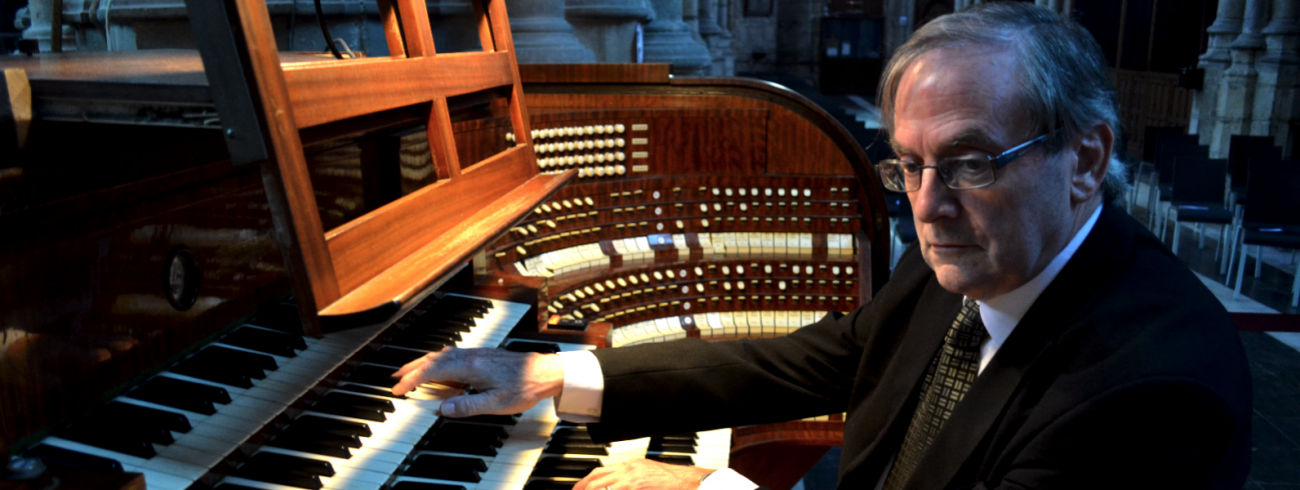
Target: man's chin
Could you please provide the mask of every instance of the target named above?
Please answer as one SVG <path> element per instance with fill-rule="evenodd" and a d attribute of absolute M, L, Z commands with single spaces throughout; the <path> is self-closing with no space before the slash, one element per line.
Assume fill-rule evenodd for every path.
<path fill-rule="evenodd" d="M 950 292 L 967 296 L 976 299 L 980 299 L 981 286 L 987 286 L 986 281 L 980 281 L 977 274 L 969 267 L 961 267 L 957 265 L 945 263 L 930 266 L 935 272 L 937 280 L 944 289 Z"/>

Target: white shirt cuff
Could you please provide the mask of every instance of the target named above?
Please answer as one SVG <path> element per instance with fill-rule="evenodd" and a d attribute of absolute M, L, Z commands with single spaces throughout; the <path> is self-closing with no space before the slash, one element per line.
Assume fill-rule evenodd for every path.
<path fill-rule="evenodd" d="M 563 366 L 564 384 L 561 395 L 555 397 L 555 406 L 558 417 L 568 421 L 578 423 L 593 423 L 599 421 L 601 414 L 604 381 L 599 362 L 589 350 L 562 352 L 558 354 Z"/>
<path fill-rule="evenodd" d="M 709 475 L 699 486 L 699 490 L 752 490 L 758 488 L 758 485 L 731 469 L 727 468 L 723 468 Z"/>

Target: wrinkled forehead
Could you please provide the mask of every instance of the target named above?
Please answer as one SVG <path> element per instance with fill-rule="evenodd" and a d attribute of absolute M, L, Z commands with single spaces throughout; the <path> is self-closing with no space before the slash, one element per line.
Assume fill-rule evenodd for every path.
<path fill-rule="evenodd" d="M 956 118 L 1000 127 L 1010 133 L 1031 132 L 1032 128 L 1020 128 L 1028 124 L 1019 98 L 1018 65 L 1014 54 L 1004 47 L 946 47 L 933 50 L 919 57 L 904 70 L 896 90 L 892 115 L 895 133 L 915 131 L 915 125 Z M 897 147 L 911 143 L 894 139 L 892 143 Z"/>

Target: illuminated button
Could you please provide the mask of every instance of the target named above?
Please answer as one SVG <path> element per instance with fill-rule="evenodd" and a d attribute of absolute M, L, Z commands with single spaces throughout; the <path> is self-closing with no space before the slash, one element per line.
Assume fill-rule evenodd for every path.
<path fill-rule="evenodd" d="M 846 275 L 852 275 L 854 272 L 854 268 L 850 266 L 851 267 L 846 267 L 845 270 Z"/>
<path fill-rule="evenodd" d="M 662 209 L 659 207 L 655 207 L 654 210 L 654 214 L 658 216 L 658 215 L 662 215 Z"/>
<path fill-rule="evenodd" d="M 714 210 L 720 212 L 722 209 L 722 204 L 720 203 L 715 203 L 714 206 Z"/>
<path fill-rule="evenodd" d="M 723 275 L 729 275 L 730 273 L 730 269 L 728 266 L 724 265 L 721 267 L 721 271 Z"/>
<path fill-rule="evenodd" d="M 777 189 L 777 195 L 780 197 L 784 197 L 786 194 L 786 192 L 784 188 L 781 188 Z"/>
<path fill-rule="evenodd" d="M 624 152 L 619 151 L 621 152 L 615 152 L 615 159 L 620 162 L 625 160 L 625 156 Z"/>
<path fill-rule="evenodd" d="M 625 146 L 625 140 L 622 138 L 617 138 L 615 139 L 614 140 L 614 146 L 621 148 Z"/>
<path fill-rule="evenodd" d="M 626 167 L 623 165 L 615 165 L 615 170 L 618 175 L 624 175 L 626 172 Z"/>
<path fill-rule="evenodd" d="M 556 130 L 552 128 L 553 129 L 547 129 L 546 132 L 546 136 L 548 139 L 557 137 L 557 133 Z"/>
<path fill-rule="evenodd" d="M 764 195 L 768 197 L 771 197 L 773 193 L 771 188 L 765 188 L 764 191 Z"/>
<path fill-rule="evenodd" d="M 791 197 L 797 197 L 798 195 L 798 189 L 791 188 L 789 191 Z"/>
<path fill-rule="evenodd" d="M 516 250 L 519 255 L 525 255 L 527 254 L 527 250 L 522 246 L 517 246 L 515 250 Z"/>
<path fill-rule="evenodd" d="M 599 153 L 595 155 L 595 159 L 597 163 L 604 163 L 606 160 L 605 156 L 603 153 Z"/>
<path fill-rule="evenodd" d="M 561 204 L 567 209 L 572 209 L 573 205 L 568 199 L 561 201 Z"/>
<path fill-rule="evenodd" d="M 778 289 L 782 291 L 786 291 L 787 286 L 785 281 L 779 281 L 778 284 Z"/>
<path fill-rule="evenodd" d="M 643 282 L 648 283 L 650 282 L 650 279 L 648 275 L 644 273 L 641 273 L 639 277 Z"/>
<path fill-rule="evenodd" d="M 567 127 L 563 128 L 563 132 L 565 136 L 570 136 L 568 137 L 574 136 L 575 132 L 576 134 L 576 130 L 574 127 L 570 126 L 571 127 Z"/>
<path fill-rule="evenodd" d="M 616 133 L 623 133 L 625 130 L 625 126 L 622 124 L 615 124 L 614 128 Z"/>
<path fill-rule="evenodd" d="M 806 188 L 803 190 L 804 196 L 805 197 L 811 197 L 812 193 L 811 189 Z"/>
<path fill-rule="evenodd" d="M 565 156 L 564 159 L 565 164 L 571 166 L 576 164 L 576 160 L 574 156 L 570 155 L 569 156 Z"/>
<path fill-rule="evenodd" d="M 679 271 L 679 276 L 683 279 L 687 279 L 688 275 L 687 270 L 683 269 Z"/>
<path fill-rule="evenodd" d="M 722 283 L 724 290 L 728 291 L 732 291 L 732 287 L 731 283 L 727 282 Z"/>
<path fill-rule="evenodd" d="M 713 188 L 712 191 L 712 195 L 716 197 L 721 195 L 721 190 L 718 188 Z"/>
<path fill-rule="evenodd" d="M 585 178 L 588 176 L 587 169 L 585 168 L 579 168 L 578 171 L 578 177 L 581 178 Z"/>
<path fill-rule="evenodd" d="M 585 162 L 589 164 L 595 163 L 595 159 L 594 155 L 590 154 L 588 154 L 584 156 L 584 158 Z"/>
<path fill-rule="evenodd" d="M 580 299 L 584 299 L 586 298 L 586 294 L 581 290 L 575 290 L 573 294 L 579 298 Z"/>
<path fill-rule="evenodd" d="M 684 222 L 681 220 L 677 220 L 676 223 L 676 225 L 679 230 L 684 229 Z"/>
<path fill-rule="evenodd" d="M 744 267 L 739 265 L 735 268 L 737 275 L 744 275 L 745 271 Z"/>
<path fill-rule="evenodd" d="M 681 289 L 682 294 L 689 294 L 690 290 L 690 288 L 691 287 L 683 285 Z"/>
<path fill-rule="evenodd" d="M 667 270 L 663 272 L 667 277 L 671 279 L 675 278 L 675 276 L 674 272 L 670 270 Z"/>
<path fill-rule="evenodd" d="M 604 293 L 606 290 L 604 286 L 598 283 L 596 283 L 592 286 L 599 292 Z"/>
<path fill-rule="evenodd" d="M 701 226 L 704 228 L 708 228 L 710 225 L 709 221 L 706 219 L 702 219 L 701 222 Z"/>
<path fill-rule="evenodd" d="M 748 208 L 746 204 L 744 203 L 740 203 L 739 208 L 741 212 L 746 212 Z"/>
<path fill-rule="evenodd" d="M 598 166 L 594 168 L 594 172 L 595 171 L 597 176 L 601 176 L 602 177 L 606 175 L 605 169 L 606 168 L 602 166 Z"/>
<path fill-rule="evenodd" d="M 505 140 L 510 142 L 514 142 L 515 141 L 515 137 L 513 133 L 512 132 L 508 132 L 506 133 L 505 134 Z"/>
<path fill-rule="evenodd" d="M 728 198 L 729 197 L 733 196 L 733 191 L 731 188 L 727 188 L 726 190 L 725 188 L 725 194 Z"/>
<path fill-rule="evenodd" d="M 573 151 L 576 149 L 576 145 L 574 141 L 570 141 L 562 143 L 564 151 Z"/>
<path fill-rule="evenodd" d="M 594 127 L 589 125 L 588 126 L 584 126 L 582 129 L 582 134 L 585 135 L 590 135 L 594 133 Z"/>
<path fill-rule="evenodd" d="M 612 290 L 616 288 L 616 287 L 615 283 L 611 280 L 606 280 L 604 284 L 605 284 L 605 286 Z"/>
<path fill-rule="evenodd" d="M 587 206 L 594 206 L 594 200 L 590 197 L 584 197 L 583 200 Z"/>
<path fill-rule="evenodd" d="M 664 278 L 661 272 L 657 271 L 653 272 L 653 277 L 657 280 L 662 281 Z"/>
<path fill-rule="evenodd" d="M 703 283 L 698 283 L 697 282 L 696 287 L 697 292 L 702 293 L 705 291 L 705 287 Z"/>
<path fill-rule="evenodd" d="M 695 266 L 694 271 L 697 277 L 701 277 L 705 274 L 704 273 L 703 269 L 700 267 L 696 267 Z"/>
<path fill-rule="evenodd" d="M 661 196 L 660 192 L 656 190 L 657 191 L 653 191 L 652 196 L 653 199 L 659 199 Z"/>
<path fill-rule="evenodd" d="M 708 211 L 708 205 L 702 202 L 699 206 L 702 213 L 707 213 Z"/>
<path fill-rule="evenodd" d="M 588 295 L 595 295 L 596 291 L 590 286 L 588 286 L 583 289 Z"/>
<path fill-rule="evenodd" d="M 742 196 L 746 196 L 747 191 L 746 190 L 745 188 L 739 188 L 738 191 L 739 195 Z"/>
<path fill-rule="evenodd" d="M 605 140 L 602 140 L 598 139 L 593 142 L 596 148 L 600 149 L 604 149 L 606 147 Z"/>
<path fill-rule="evenodd" d="M 840 268 L 837 266 L 833 266 L 832 269 L 832 274 L 837 275 L 841 274 L 840 273 Z"/>
<path fill-rule="evenodd" d="M 615 140 L 611 138 L 606 138 L 608 139 L 601 140 L 601 144 L 605 145 L 602 147 L 613 148 L 617 145 L 615 145 Z"/>
<path fill-rule="evenodd" d="M 744 291 L 746 287 L 744 282 L 742 281 L 738 281 L 736 285 L 737 287 L 740 291 Z"/>
<path fill-rule="evenodd" d="M 596 134 L 604 134 L 605 130 L 603 125 L 596 125 L 592 128 Z"/>
<path fill-rule="evenodd" d="M 814 271 L 813 266 L 809 265 L 805 266 L 805 274 L 810 275 L 812 275 Z"/>
<path fill-rule="evenodd" d="M 531 139 L 538 139 L 540 133 L 539 131 L 534 129 L 530 131 Z"/>
<path fill-rule="evenodd" d="M 535 234 L 539 231 L 537 227 L 532 224 L 530 224 L 525 227 L 530 231 L 530 232 Z"/>
<path fill-rule="evenodd" d="M 548 226 L 553 229 L 557 228 L 557 225 L 555 221 L 551 220 L 548 220 L 544 223 Z"/>
<path fill-rule="evenodd" d="M 615 132 L 615 127 L 612 125 L 607 124 L 602 127 L 603 128 L 603 132 L 607 134 L 611 134 Z"/>

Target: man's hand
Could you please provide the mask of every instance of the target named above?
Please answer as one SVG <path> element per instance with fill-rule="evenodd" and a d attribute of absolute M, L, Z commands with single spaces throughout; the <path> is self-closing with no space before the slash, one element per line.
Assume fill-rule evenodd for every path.
<path fill-rule="evenodd" d="M 449 347 L 406 364 L 392 376 L 402 378 L 391 390 L 396 395 L 402 395 L 425 383 L 432 382 L 443 384 L 451 388 L 432 388 L 440 395 L 449 396 L 462 393 L 459 389 L 465 385 L 473 386 L 477 394 L 453 396 L 441 404 L 441 415 L 458 418 L 484 414 L 515 414 L 531 408 L 543 399 L 559 395 L 563 387 L 563 370 L 558 356 L 552 354 L 516 353 L 498 349 L 457 349 Z"/>
<path fill-rule="evenodd" d="M 635 459 L 615 465 L 597 468 L 574 486 L 572 490 L 653 490 L 657 489 L 688 490 L 698 489 L 700 478 L 716 470 L 711 469 L 667 464 L 645 459 Z"/>

